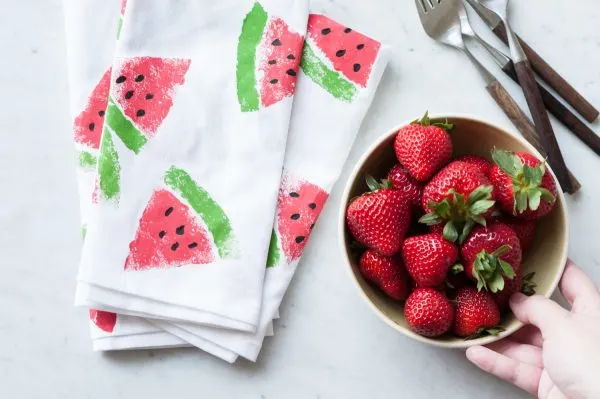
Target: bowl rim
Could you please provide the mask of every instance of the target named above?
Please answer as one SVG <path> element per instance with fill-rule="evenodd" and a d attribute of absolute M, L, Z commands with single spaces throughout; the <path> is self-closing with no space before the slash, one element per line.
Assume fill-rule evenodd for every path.
<path fill-rule="evenodd" d="M 422 336 L 415 333 L 409 329 L 402 327 L 386 316 L 368 297 L 361 287 L 352 269 L 350 256 L 345 243 L 345 231 L 346 227 L 345 216 L 347 204 L 349 200 L 350 190 L 365 162 L 374 151 L 378 147 L 392 136 L 402 127 L 414 121 L 414 119 L 410 119 L 395 126 L 379 137 L 363 152 L 346 181 L 344 187 L 340 202 L 338 221 L 338 242 L 346 269 L 360 295 L 374 313 L 388 325 L 397 331 L 408 337 L 429 345 L 446 348 L 466 348 L 477 345 L 486 345 L 511 335 L 525 325 L 517 319 L 513 325 L 495 336 L 487 336 L 470 340 L 460 340 L 448 342 Z M 497 129 L 519 141 L 528 151 L 540 159 L 545 158 L 532 145 L 519 135 L 514 133 L 514 128 L 488 122 L 472 115 L 458 113 L 429 115 L 430 119 L 447 119 L 451 121 L 455 119 L 467 120 Z M 558 272 L 552 281 L 548 292 L 542 295 L 549 299 L 557 288 L 566 266 L 568 252 L 570 232 L 568 211 L 564 194 L 559 187 L 557 205 L 562 208 L 563 222 L 565 229 L 566 241 L 561 254 L 561 263 Z M 549 165 L 549 170 L 557 183 L 556 176 Z"/>

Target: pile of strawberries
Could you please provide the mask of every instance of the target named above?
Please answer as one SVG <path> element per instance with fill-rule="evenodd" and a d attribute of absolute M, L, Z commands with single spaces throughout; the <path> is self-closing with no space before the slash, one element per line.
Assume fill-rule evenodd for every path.
<path fill-rule="evenodd" d="M 449 131 L 454 127 L 447 123 L 432 123 L 426 114 L 422 119 L 402 128 L 397 132 L 394 147 L 399 164 L 393 166 L 385 179 L 378 181 L 367 175 L 368 192 L 354 199 L 347 208 L 346 220 L 349 230 L 363 251 L 358 265 L 364 277 L 377 286 L 392 299 L 405 302 L 404 309 L 405 318 L 413 331 L 426 337 L 436 337 L 451 331 L 458 336 L 468 338 L 489 334 L 497 334 L 502 312 L 508 309 L 508 300 L 514 292 L 533 293 L 532 275 L 522 275 L 521 266 L 522 255 L 533 245 L 537 220 L 548 214 L 554 206 L 557 190 L 554 179 L 540 160 L 530 154 L 493 149 L 491 155 L 494 163 L 476 155 L 464 155 L 452 159 L 453 147 Z"/>

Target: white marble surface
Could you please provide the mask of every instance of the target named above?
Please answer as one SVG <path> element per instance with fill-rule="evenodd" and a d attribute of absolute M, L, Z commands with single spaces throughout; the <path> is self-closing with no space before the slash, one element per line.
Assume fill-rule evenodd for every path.
<path fill-rule="evenodd" d="M 504 398 L 524 395 L 508 385 L 484 375 L 466 362 L 462 352 L 436 349 L 414 343 L 383 324 L 359 298 L 342 263 L 336 243 L 336 228 L 341 184 L 337 186 L 308 247 L 299 272 L 282 307 L 275 338 L 268 339 L 257 364 L 240 361 L 233 367 L 198 351 L 181 349 L 99 354 L 91 351 L 85 312 L 72 306 L 75 278 L 80 246 L 76 181 L 70 134 L 62 11 L 60 0 L 0 0 L 0 86 L 5 93 L 0 97 L 0 260 L 0 390 L 5 398 L 255 398 Z M 504 125 L 510 124 L 489 97 L 465 57 L 430 41 L 423 33 L 411 0 L 322 0 L 314 2 L 314 8 L 393 45 L 394 56 L 342 176 L 343 183 L 353 162 L 372 141 L 397 122 L 420 115 L 423 111 L 468 113 Z M 600 107 L 600 5 L 594 0 L 563 1 L 559 0 L 515 0 L 511 10 L 515 29 L 595 104 Z M 600 225 L 598 175 L 600 159 L 557 123 L 556 132 L 569 165 L 585 187 L 580 194 L 569 200 L 572 231 L 570 255 L 600 282 L 600 263 L 596 225 Z M 522 101 L 520 93 L 511 82 L 505 85 Z M 546 7 L 538 14 L 535 7 Z"/>

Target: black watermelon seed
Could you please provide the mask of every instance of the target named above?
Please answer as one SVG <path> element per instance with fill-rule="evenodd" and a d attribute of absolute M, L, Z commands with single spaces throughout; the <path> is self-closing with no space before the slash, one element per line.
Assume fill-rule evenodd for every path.
<path fill-rule="evenodd" d="M 278 79 L 273 79 L 271 80 L 270 81 L 271 84 L 276 84 L 278 81 Z"/>
<path fill-rule="evenodd" d="M 354 73 L 355 72 L 359 72 L 360 68 L 361 70 L 361 65 L 357 63 L 356 62 L 353 66 Z"/>
<path fill-rule="evenodd" d="M 269 59 L 268 64 L 273 65 L 277 63 L 277 61 L 275 60 L 270 60 Z"/>
<path fill-rule="evenodd" d="M 315 223 L 311 224 L 310 229 L 311 230 L 314 228 L 315 224 L 313 224 Z"/>
<path fill-rule="evenodd" d="M 300 218 L 300 214 L 296 213 L 295 213 L 291 215 L 291 219 L 294 220 L 298 220 Z"/>
<path fill-rule="evenodd" d="M 322 29 L 321 33 L 324 35 L 326 35 L 330 33 L 331 31 L 331 29 L 329 28 L 324 28 L 326 29 Z"/>
<path fill-rule="evenodd" d="M 134 92 L 133 90 L 128 90 L 130 91 L 127 91 L 125 95 L 125 99 L 129 99 L 133 96 Z"/>
<path fill-rule="evenodd" d="M 182 225 L 176 228 L 176 234 L 178 235 L 182 235 L 184 234 L 184 230 L 185 226 L 183 225 Z"/>
<path fill-rule="evenodd" d="M 347 50 L 341 49 L 336 52 L 336 56 L 339 57 L 341 57 L 345 55 L 346 51 Z"/>
<path fill-rule="evenodd" d="M 125 82 L 126 81 L 126 77 L 122 75 L 120 76 L 116 79 L 116 83 L 120 84 L 121 83 Z"/>
<path fill-rule="evenodd" d="M 289 54 L 287 57 L 287 59 L 294 60 L 295 58 L 296 57 L 292 54 Z"/>
<path fill-rule="evenodd" d="M 141 109 L 136 112 L 136 116 L 141 117 L 145 115 L 145 111 L 142 109 Z"/>
<path fill-rule="evenodd" d="M 104 110 L 100 110 L 98 113 L 99 116 L 102 117 L 105 115 L 105 111 Z"/>
<path fill-rule="evenodd" d="M 312 202 L 314 203 L 309 203 L 308 207 L 309 205 L 309 209 L 310 208 L 314 210 L 316 207 L 317 206 L 316 203 Z"/>
<path fill-rule="evenodd" d="M 163 230 L 161 231 L 160 231 L 158 235 L 160 239 L 161 238 L 162 239 L 166 234 L 167 233 Z"/>
<path fill-rule="evenodd" d="M 299 244 L 303 242 L 305 239 L 305 237 L 303 236 L 298 236 L 295 238 L 295 242 Z"/>
<path fill-rule="evenodd" d="M 199 245 L 195 242 L 193 242 L 189 244 L 188 247 L 188 248 L 192 249 L 198 246 Z"/>
<path fill-rule="evenodd" d="M 292 76 L 296 76 L 296 72 L 292 69 L 289 69 L 285 72 L 289 75 Z"/>
<path fill-rule="evenodd" d="M 93 122 L 89 124 L 88 127 L 90 131 L 93 131 L 95 127 L 95 125 Z"/>
<path fill-rule="evenodd" d="M 353 30 L 350 28 L 345 28 L 344 31 L 345 33 L 349 33 Z"/>
<path fill-rule="evenodd" d="M 172 251 L 176 251 L 179 246 L 179 243 L 178 242 L 174 242 L 176 243 L 172 244 L 171 249 Z"/>
<path fill-rule="evenodd" d="M 134 82 L 142 82 L 144 79 L 144 75 L 140 74 L 136 76 L 134 80 L 136 81 Z"/>
<path fill-rule="evenodd" d="M 273 46 L 280 46 L 282 44 L 280 40 L 279 39 L 275 39 L 272 43 Z"/>
<path fill-rule="evenodd" d="M 359 44 L 355 47 L 359 50 L 362 50 L 363 49 L 365 45 L 363 44 Z"/>
<path fill-rule="evenodd" d="M 169 207 L 165 212 L 165 216 L 167 216 L 167 217 L 172 213 L 174 209 L 173 207 Z"/>
<path fill-rule="evenodd" d="M 291 192 L 289 195 L 294 198 L 300 197 L 298 196 L 300 195 L 296 192 Z"/>
<path fill-rule="evenodd" d="M 145 98 L 148 100 L 152 99 L 154 97 L 152 93 L 147 93 L 149 94 L 146 94 Z"/>

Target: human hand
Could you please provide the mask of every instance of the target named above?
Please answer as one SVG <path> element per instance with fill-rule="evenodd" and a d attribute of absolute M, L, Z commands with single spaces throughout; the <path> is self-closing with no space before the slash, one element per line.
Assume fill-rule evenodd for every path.
<path fill-rule="evenodd" d="M 560 283 L 560 290 L 571 306 L 571 311 L 565 310 L 554 302 L 541 296 L 528 297 L 520 293 L 513 295 L 510 301 L 511 308 L 516 317 L 527 325 L 511 336 L 486 347 L 476 346 L 469 348 L 466 353 L 468 359 L 484 371 L 508 381 L 530 393 L 544 399 L 571 398 L 600 398 L 600 296 L 597 285 L 578 267 L 569 260 Z"/>

